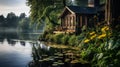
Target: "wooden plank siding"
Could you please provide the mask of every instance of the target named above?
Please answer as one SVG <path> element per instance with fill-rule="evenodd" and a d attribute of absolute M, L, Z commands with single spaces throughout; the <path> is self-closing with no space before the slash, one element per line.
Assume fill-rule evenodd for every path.
<path fill-rule="evenodd" d="M 87 26 L 88 22 L 88 15 L 82 14 L 77 14 L 76 17 L 76 33 L 80 33 L 81 32 L 81 28 L 85 25 Z"/>
<path fill-rule="evenodd" d="M 82 24 L 82 16 L 80 16 L 79 19 L 80 23 L 79 21 L 80 24 L 79 24 L 81 28 Z"/>
<path fill-rule="evenodd" d="M 68 32 L 75 32 L 75 19 L 76 19 L 74 14 L 69 13 L 71 12 L 66 12 L 66 15 L 63 17 L 61 17 L 61 26 L 63 30 L 63 31 Z"/>

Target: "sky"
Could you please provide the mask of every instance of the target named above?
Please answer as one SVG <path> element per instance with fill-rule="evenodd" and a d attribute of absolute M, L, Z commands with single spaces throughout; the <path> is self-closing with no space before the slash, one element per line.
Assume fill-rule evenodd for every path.
<path fill-rule="evenodd" d="M 4 15 L 6 17 L 8 13 L 13 12 L 18 16 L 22 13 L 26 13 L 27 16 L 29 16 L 29 12 L 30 8 L 27 6 L 26 5 L 26 0 L 0 0 L 0 15 Z"/>

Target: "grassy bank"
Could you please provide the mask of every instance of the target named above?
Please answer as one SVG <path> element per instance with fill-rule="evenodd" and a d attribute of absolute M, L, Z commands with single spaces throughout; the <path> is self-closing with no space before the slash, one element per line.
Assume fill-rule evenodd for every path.
<path fill-rule="evenodd" d="M 46 34 L 42 36 L 45 40 L 46 41 L 55 43 L 60 44 L 64 44 L 70 46 L 79 47 L 76 49 L 80 49 L 78 51 L 80 55 L 81 59 L 82 59 L 89 62 L 90 63 L 92 67 L 96 66 L 99 67 L 116 67 L 120 66 L 120 59 L 119 61 L 120 57 L 120 33 L 118 29 L 120 29 L 120 26 L 119 25 L 114 29 L 109 26 L 103 25 L 105 26 L 96 27 L 95 29 L 87 30 L 83 31 L 80 35 L 76 35 L 64 34 Z"/>

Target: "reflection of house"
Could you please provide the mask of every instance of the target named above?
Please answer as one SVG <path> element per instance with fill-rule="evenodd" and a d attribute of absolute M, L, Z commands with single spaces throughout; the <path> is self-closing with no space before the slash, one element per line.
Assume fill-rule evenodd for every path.
<path fill-rule="evenodd" d="M 96 24 L 92 22 L 94 21 L 90 22 L 90 20 L 93 19 L 94 16 L 97 15 L 101 18 L 97 20 L 100 21 L 105 18 L 101 16 L 105 15 L 104 14 L 104 5 L 100 5 L 100 1 L 98 0 L 88 0 L 88 7 L 73 6 L 66 6 L 63 11 L 60 17 L 61 21 L 61 24 L 60 29 L 65 32 L 74 33 L 80 33 L 81 29 L 84 25 L 89 26 L 89 27 L 93 25 L 93 26 Z"/>

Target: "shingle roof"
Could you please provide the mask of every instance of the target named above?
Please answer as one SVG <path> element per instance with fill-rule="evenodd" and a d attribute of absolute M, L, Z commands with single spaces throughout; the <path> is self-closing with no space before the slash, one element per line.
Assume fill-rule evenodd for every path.
<path fill-rule="evenodd" d="M 98 12 L 97 11 L 96 8 L 90 7 L 86 7 L 74 6 L 67 6 L 69 9 L 75 13 L 90 14 L 94 14 Z"/>

